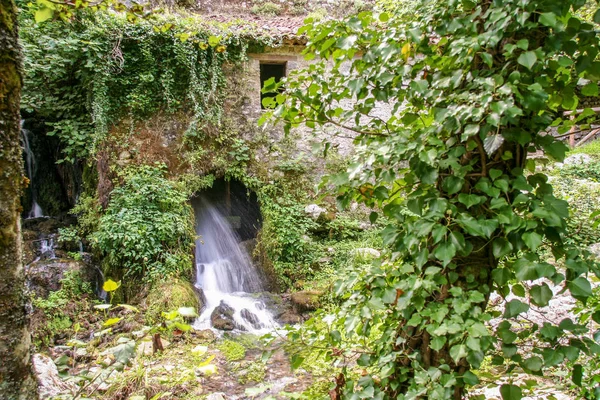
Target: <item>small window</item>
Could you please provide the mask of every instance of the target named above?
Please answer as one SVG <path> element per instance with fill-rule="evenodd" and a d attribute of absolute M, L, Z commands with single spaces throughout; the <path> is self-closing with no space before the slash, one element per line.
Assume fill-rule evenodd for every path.
<path fill-rule="evenodd" d="M 265 82 L 271 78 L 275 78 L 275 82 L 279 82 L 285 75 L 286 67 L 286 63 L 260 63 L 260 72 L 261 90 L 264 86 Z M 264 98 L 275 97 L 277 93 L 263 93 L 261 92 L 261 108 L 264 109 L 263 102 L 262 102 Z"/>

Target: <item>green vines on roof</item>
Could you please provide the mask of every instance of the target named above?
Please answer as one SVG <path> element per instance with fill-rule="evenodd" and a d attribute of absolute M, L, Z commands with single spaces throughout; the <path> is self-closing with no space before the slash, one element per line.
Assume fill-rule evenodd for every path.
<path fill-rule="evenodd" d="M 25 56 L 24 69 L 25 73 L 22 106 L 24 112 L 44 119 L 50 128 L 49 134 L 61 138 L 65 160 L 72 161 L 93 155 L 98 145 L 105 138 L 112 125 L 125 118 L 133 121 L 142 120 L 159 111 L 173 112 L 184 111 L 193 115 L 190 132 L 197 132 L 208 126 L 219 126 L 222 118 L 226 81 L 223 69 L 225 65 L 237 64 L 244 60 L 249 43 L 255 46 L 274 45 L 273 40 L 247 29 L 234 31 L 226 25 L 214 26 L 195 18 L 185 18 L 170 16 L 157 16 L 152 20 L 129 23 L 124 16 L 101 13 L 80 13 L 69 23 L 59 21 L 36 24 L 31 13 L 23 12 L 21 18 L 21 40 Z"/>

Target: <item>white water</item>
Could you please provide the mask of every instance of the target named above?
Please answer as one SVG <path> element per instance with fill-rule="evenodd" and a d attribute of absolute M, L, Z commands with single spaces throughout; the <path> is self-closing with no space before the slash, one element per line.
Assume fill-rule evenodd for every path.
<path fill-rule="evenodd" d="M 264 290 L 259 274 L 253 265 L 248 254 L 239 245 L 240 240 L 226 219 L 215 206 L 202 199 L 196 206 L 196 232 L 201 238 L 196 241 L 196 286 L 204 291 L 206 302 L 204 310 L 194 324 L 195 329 L 205 329 L 211 327 L 211 314 L 222 302 L 234 310 L 233 319 L 238 327 L 251 332 L 255 332 L 274 328 L 278 326 L 262 301 L 253 294 Z"/>
<path fill-rule="evenodd" d="M 43 216 L 43 211 L 37 202 L 37 194 L 35 189 L 33 186 L 33 178 L 35 171 L 35 156 L 30 146 L 28 137 L 29 131 L 23 128 L 23 121 L 21 121 L 21 131 L 23 142 L 23 148 L 26 154 L 26 161 L 27 177 L 29 178 L 30 182 L 32 197 L 32 208 L 28 214 L 28 218 L 37 218 Z"/>

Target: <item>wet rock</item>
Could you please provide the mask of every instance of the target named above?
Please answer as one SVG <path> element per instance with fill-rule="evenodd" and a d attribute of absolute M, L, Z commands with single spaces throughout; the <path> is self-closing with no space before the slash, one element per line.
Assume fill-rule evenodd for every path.
<path fill-rule="evenodd" d="M 39 399 L 48 399 L 62 394 L 73 393 L 77 392 L 77 386 L 72 382 L 63 381 L 60 377 L 56 366 L 50 357 L 40 354 L 35 354 L 32 359 L 35 373 L 38 384 Z"/>
<path fill-rule="evenodd" d="M 293 292 L 290 299 L 295 308 L 300 312 L 309 311 L 313 311 L 317 309 L 320 305 L 319 298 L 323 293 L 322 291 L 312 290 L 305 291 Z"/>
<path fill-rule="evenodd" d="M 221 330 L 230 331 L 236 328 L 236 325 L 233 318 L 234 309 L 225 303 L 226 302 L 221 301 L 220 305 L 216 307 L 213 311 L 211 315 L 211 323 L 214 328 Z"/>
<path fill-rule="evenodd" d="M 70 259 L 50 259 L 48 260 L 40 260 L 29 265 L 26 269 L 26 276 L 29 289 L 35 297 L 47 298 L 49 292 L 60 290 L 62 286 L 61 281 L 68 272 L 79 272 L 82 282 L 90 282 L 94 283 L 101 279 L 99 272 L 96 268 L 82 261 L 78 261 Z"/>
<path fill-rule="evenodd" d="M 243 241 L 239 243 L 239 247 L 244 251 L 251 256 L 252 256 L 256 247 L 257 243 L 256 239 L 248 239 L 250 240 Z"/>
<path fill-rule="evenodd" d="M 260 329 L 261 325 L 259 320 L 257 316 L 249 310 L 247 309 L 242 309 L 240 314 L 243 319 L 249 323 L 256 329 Z"/>

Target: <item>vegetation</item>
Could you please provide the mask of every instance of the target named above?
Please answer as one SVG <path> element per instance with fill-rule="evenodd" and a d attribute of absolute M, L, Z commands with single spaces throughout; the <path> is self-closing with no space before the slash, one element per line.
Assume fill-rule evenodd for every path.
<path fill-rule="evenodd" d="M 108 259 L 108 263 L 118 271 L 123 270 L 127 278 L 141 278 L 147 280 L 155 280 L 178 276 L 191 270 L 192 252 L 195 236 L 193 225 L 193 212 L 187 202 L 188 198 L 184 189 L 166 178 L 164 166 L 143 166 L 127 169 L 122 174 L 123 184 L 113 190 L 110 202 L 99 222 L 98 230 L 92 237 L 93 243 Z"/>
<path fill-rule="evenodd" d="M 552 158 L 562 161 L 567 147 L 550 136 L 538 134 L 552 124 L 565 133 L 575 121 L 564 121 L 561 111 L 577 109 L 579 98 L 576 89 L 581 77 L 589 81 L 582 89 L 583 95 L 597 93 L 600 64 L 596 59 L 600 46 L 592 24 L 585 23 L 573 14 L 584 2 L 449 2 L 409 24 L 389 13 L 363 13 L 344 20 L 305 25 L 300 32 L 308 35 L 307 59 L 321 58 L 285 81 L 285 94 L 272 99 L 275 115 L 286 122 L 287 130 L 302 123 L 317 130 L 330 125 L 358 133 L 359 154 L 347 172 L 332 177 L 330 183 L 337 187 L 342 206 L 354 199 L 370 206 L 379 206 L 392 223 L 384 230 L 384 241 L 393 253 L 389 259 L 349 274 L 336 285 L 336 291 L 345 301 L 325 334 L 314 325 L 312 340 L 321 343 L 329 360 L 360 353 L 357 363 L 366 370 L 359 378 L 344 368 L 335 392 L 358 398 L 461 398 L 465 388 L 479 382 L 471 370 L 478 368 L 497 343 L 503 349 L 492 361 L 538 375 L 565 359 L 576 360 L 579 353 L 598 355 L 598 345 L 585 334 L 589 328 L 566 319 L 559 324 L 536 324 L 517 331 L 516 319 L 531 308 L 547 306 L 554 295 L 551 286 L 562 285 L 584 304 L 592 294 L 589 276 L 600 273 L 596 263 L 566 241 L 567 202 L 556 198 L 546 176 L 535 171 L 535 161 L 526 156 L 539 148 Z M 511 291 L 518 296 L 506 302 L 502 320 L 492 333 L 485 325 L 494 315 L 486 309 L 493 292 L 505 298 Z M 501 386 L 503 399 L 521 399 L 522 389 L 512 381 Z M 385 102 L 393 109 L 388 119 L 371 116 Z M 540 260 L 539 247 L 551 249 L 555 265 Z M 534 351 L 519 351 L 528 338 L 537 342 Z M 581 364 L 571 372 L 575 385 L 581 385 Z M 594 113 L 584 112 L 577 120 L 588 119 Z M 277 87 L 273 81 L 265 85 L 266 91 Z M 350 100 L 348 109 L 339 105 Z"/>

